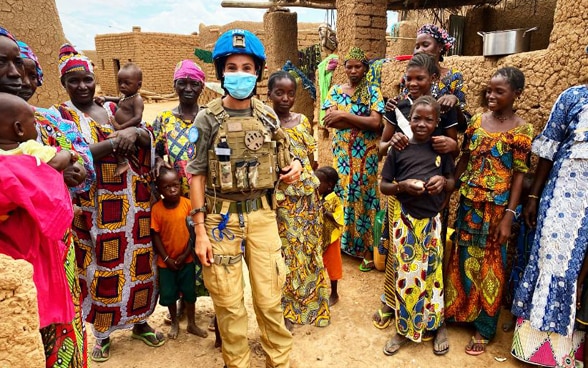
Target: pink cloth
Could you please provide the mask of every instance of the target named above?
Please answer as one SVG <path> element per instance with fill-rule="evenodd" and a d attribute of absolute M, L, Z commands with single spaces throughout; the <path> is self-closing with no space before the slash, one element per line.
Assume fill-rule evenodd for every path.
<path fill-rule="evenodd" d="M 36 158 L 28 155 L 0 157 L 0 215 L 8 214 L 8 218 L 0 223 L 0 252 L 16 259 L 23 259 L 31 263 L 34 269 L 33 279 L 37 289 L 37 297 L 41 328 L 56 323 L 71 323 L 74 317 L 74 307 L 67 281 L 63 264 L 66 247 L 63 241 L 64 233 L 72 225 L 73 213 L 70 196 L 60 173 L 44 163 L 37 166 Z"/>
<path fill-rule="evenodd" d="M 185 78 L 189 78 L 203 83 L 205 82 L 205 74 L 202 70 L 194 61 L 187 59 L 181 61 L 176 65 L 174 73 L 174 82 L 179 79 Z"/>

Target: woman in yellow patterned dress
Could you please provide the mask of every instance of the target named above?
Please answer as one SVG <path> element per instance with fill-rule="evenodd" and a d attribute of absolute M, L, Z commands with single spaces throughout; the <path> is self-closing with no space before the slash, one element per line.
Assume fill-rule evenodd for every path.
<path fill-rule="evenodd" d="M 278 226 L 288 272 L 283 290 L 282 304 L 286 325 L 291 331 L 293 324 L 313 324 L 320 327 L 327 326 L 330 321 L 328 279 L 322 258 L 322 227 L 321 204 L 317 189 L 320 183 L 313 171 L 313 154 L 316 149 L 316 143 L 313 138 L 310 122 L 303 114 L 289 112 L 295 101 L 296 81 L 289 73 L 281 71 L 271 75 L 268 82 L 268 95 L 284 129 L 290 139 L 291 150 L 303 160 L 303 170 L 300 180 L 296 183 L 288 185 L 281 183 L 276 192 Z"/>

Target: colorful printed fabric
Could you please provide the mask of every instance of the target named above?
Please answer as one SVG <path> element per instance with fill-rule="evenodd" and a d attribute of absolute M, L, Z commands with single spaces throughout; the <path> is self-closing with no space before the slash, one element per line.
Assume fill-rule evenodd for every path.
<path fill-rule="evenodd" d="M 530 322 L 530 326 L 538 332 L 555 332 L 568 338 L 572 337 L 576 312 L 577 279 L 585 256 L 588 239 L 587 213 L 588 169 L 588 87 L 584 85 L 569 88 L 560 95 L 555 103 L 545 128 L 533 143 L 533 152 L 543 159 L 553 161 L 553 166 L 545 185 L 539 203 L 536 234 L 527 266 L 515 294 L 512 311 L 516 315 Z"/>
<path fill-rule="evenodd" d="M 442 265 L 443 257 L 443 245 L 441 239 L 441 224 L 440 215 L 430 218 L 417 219 L 411 216 L 398 205 L 393 208 L 395 221 L 391 225 L 391 230 L 394 253 L 389 253 L 397 267 L 395 273 L 395 317 L 397 333 L 415 342 L 421 342 L 426 331 L 435 331 L 442 325 L 444 316 L 443 283 Z"/>
<path fill-rule="evenodd" d="M 155 146 L 155 152 L 158 156 L 163 158 L 167 155 L 169 162 L 179 174 L 181 179 L 182 195 L 189 197 L 190 188 L 188 175 L 185 169 L 188 162 L 194 157 L 195 153 L 194 144 L 189 141 L 189 130 L 194 126 L 192 120 L 183 120 L 175 115 L 172 110 L 166 110 L 157 115 L 157 116 L 149 128 L 153 131 Z"/>
<path fill-rule="evenodd" d="M 43 72 L 37 57 L 31 48 L 25 42 L 21 41 L 17 41 L 20 51 L 21 55 L 20 56 L 24 59 L 28 59 L 32 60 L 35 64 L 37 75 L 37 87 L 41 86 L 43 81 Z"/>
<path fill-rule="evenodd" d="M 174 76 L 173 78 L 174 82 L 179 79 L 187 78 L 204 83 L 205 81 L 205 75 L 201 68 L 193 61 L 188 59 L 186 59 L 177 63 L 174 72 Z"/>
<path fill-rule="evenodd" d="M 81 54 L 79 54 L 75 48 L 68 44 L 64 44 L 60 49 L 58 66 L 60 74 L 63 77 L 67 73 L 77 71 L 84 71 L 88 72 L 93 73 L 93 66 L 91 60 L 87 57 Z"/>
<path fill-rule="evenodd" d="M 47 145 L 75 151 L 80 156 L 79 163 L 83 165 L 86 171 L 86 178 L 84 182 L 75 187 L 69 188 L 71 193 L 79 193 L 87 191 L 96 179 L 96 172 L 94 167 L 93 158 L 88 144 L 82 136 L 75 123 L 64 119 L 54 110 L 50 110 L 42 108 L 34 107 L 35 118 L 37 131 L 37 141 Z"/>
<path fill-rule="evenodd" d="M 424 34 L 429 34 L 436 42 L 442 46 L 441 56 L 442 55 L 446 54 L 451 48 L 455 42 L 455 38 L 449 35 L 446 30 L 433 24 L 425 24 L 417 31 L 417 35 Z"/>
<path fill-rule="evenodd" d="M 365 53 L 361 48 L 357 47 L 352 47 L 344 57 L 344 61 L 345 63 L 350 60 L 356 60 L 366 64 L 368 63 L 368 60 L 365 54 Z"/>
<path fill-rule="evenodd" d="M 64 258 L 64 267 L 74 306 L 75 313 L 75 317 L 72 323 L 54 324 L 41 329 L 41 335 L 45 350 L 46 362 L 46 368 L 52 368 L 66 367 L 75 368 L 82 368 L 87 367 L 87 343 L 85 327 L 83 320 L 81 302 L 81 291 L 78 279 L 78 274 L 76 266 L 74 239 L 72 232 L 69 229 L 64 239 L 65 244 L 69 246 Z"/>
<path fill-rule="evenodd" d="M 303 171 L 300 179 L 297 183 L 288 185 L 281 184 L 276 192 L 278 229 L 281 238 L 286 266 L 288 270 L 282 296 L 282 307 L 285 318 L 296 324 L 313 324 L 320 327 L 327 326 L 330 322 L 328 279 L 322 257 L 322 229 L 321 202 L 316 190 L 320 183 L 318 179 L 314 174 L 308 157 L 316 150 L 316 143 L 312 136 L 312 129 L 309 121 L 304 115 L 300 115 L 300 123 L 294 127 L 284 129 L 290 139 L 290 147 L 296 157 L 300 157 L 303 162 Z"/>
<path fill-rule="evenodd" d="M 0 26 L 0 36 L 4 36 L 14 41 L 15 42 L 17 42 L 16 38 L 6 29 Z"/>
<path fill-rule="evenodd" d="M 495 336 L 502 300 L 503 290 L 506 279 L 506 244 L 500 244 L 492 240 L 490 229 L 496 227 L 503 218 L 505 206 L 495 204 L 491 202 L 474 202 L 462 196 L 459 205 L 456 223 L 456 233 L 457 243 L 450 257 L 445 287 L 446 318 L 459 322 L 472 322 L 479 333 L 487 339 L 491 339 Z"/>
<path fill-rule="evenodd" d="M 577 367 L 576 362 L 583 361 L 585 335 L 585 331 L 574 331 L 571 337 L 564 336 L 553 332 L 545 332 L 539 331 L 530 326 L 530 321 L 518 317 L 514 332 L 511 353 L 514 357 L 524 362 L 545 367 L 572 368 Z"/>
<path fill-rule="evenodd" d="M 488 132 L 481 127 L 483 115 L 479 114 L 473 117 L 465 133 L 466 138 L 469 142 L 467 148 L 470 152 L 470 157 L 466 169 L 459 179 L 463 183 L 460 187 L 460 194 L 469 199 L 477 202 L 481 201 L 492 202 L 498 205 L 507 205 L 510 195 L 511 178 L 514 172 L 528 172 L 527 160 L 530 150 L 533 133 L 532 125 L 527 123 L 505 132 Z M 486 241 L 481 241 L 479 246 L 483 246 Z"/>
<path fill-rule="evenodd" d="M 378 154 L 379 136 L 377 132 L 362 130 L 354 128 L 336 130 L 333 135 L 332 148 L 334 159 L 334 167 L 339 173 L 340 181 L 335 190 L 343 202 L 344 212 L 344 226 L 341 242 L 342 251 L 353 256 L 362 257 L 366 250 L 371 250 L 373 246 L 373 239 L 372 226 L 376 213 L 380 208 L 377 178 L 378 172 Z M 373 110 L 383 115 L 384 111 L 384 103 L 379 89 L 365 83 L 366 93 L 357 92 L 352 96 L 345 94 L 340 85 L 334 85 L 321 109 L 327 109 L 331 107 L 359 116 L 369 116 Z M 365 94 L 370 98 L 362 98 Z"/>
<path fill-rule="evenodd" d="M 462 73 L 457 68 L 450 68 L 448 72 L 444 77 L 437 80 L 431 87 L 431 95 L 437 99 L 444 95 L 453 95 L 457 97 L 459 102 L 458 103 L 460 108 L 463 113 L 467 112 L 466 94 L 467 88 L 464 82 Z M 400 85 L 401 97 L 404 98 L 410 94 L 405 83 L 405 76 L 403 76 Z"/>
<path fill-rule="evenodd" d="M 134 324 L 144 321 L 154 310 L 157 298 L 156 273 L 156 263 L 150 235 L 150 217 L 151 199 L 149 183 L 142 177 L 151 170 L 153 153 L 149 150 L 140 149 L 138 153 L 138 164 L 130 160 L 130 168 L 125 174 L 116 176 L 114 172 L 117 165 L 116 157 L 110 154 L 99 160 L 94 161 L 98 178 L 89 191 L 76 195 L 75 202 L 82 210 L 82 214 L 75 217 L 73 227 L 76 246 L 76 257 L 83 300 L 83 311 L 86 322 L 93 323 L 95 337 L 100 339 L 108 337 L 112 331 L 130 327 Z M 74 122 L 89 144 L 105 141 L 114 130 L 111 125 L 114 120 L 115 105 L 109 103 L 105 104 L 105 110 L 111 124 L 101 124 L 75 107 L 70 100 L 60 105 L 55 106 L 63 118 Z"/>

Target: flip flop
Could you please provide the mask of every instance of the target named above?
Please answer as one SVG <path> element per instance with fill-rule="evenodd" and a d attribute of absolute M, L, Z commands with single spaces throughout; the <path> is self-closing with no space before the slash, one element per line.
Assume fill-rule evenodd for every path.
<path fill-rule="evenodd" d="M 215 322 L 216 316 L 213 316 L 210 321 L 207 327 L 207 328 L 209 331 L 213 331 L 214 333 L 215 329 Z"/>
<path fill-rule="evenodd" d="M 391 356 L 397 353 L 403 345 L 405 345 L 408 341 L 409 340 L 401 336 L 402 340 L 398 341 L 394 341 L 394 336 L 393 338 L 386 342 L 386 344 L 383 350 L 384 354 L 388 356 Z"/>
<path fill-rule="evenodd" d="M 110 350 L 111 341 L 110 341 L 103 345 L 96 344 L 91 354 L 90 355 L 91 360 L 95 362 L 104 362 L 108 360 L 109 360 L 110 356 L 109 350 Z M 100 352 L 100 357 L 95 357 L 93 353 L 97 350 L 101 351 Z"/>
<path fill-rule="evenodd" d="M 476 340 L 474 336 L 472 336 L 470 342 L 466 347 L 465 350 L 466 354 L 473 356 L 477 356 L 483 354 L 485 351 L 485 346 L 488 344 L 489 340 L 485 339 L 477 339 Z M 476 344 L 480 344 L 483 345 L 484 349 L 480 350 L 473 350 L 473 348 Z"/>
<path fill-rule="evenodd" d="M 359 270 L 362 272 L 368 272 L 373 270 L 374 268 L 375 270 L 375 265 L 373 260 L 369 261 L 370 260 L 363 259 L 359 266 Z"/>
<path fill-rule="evenodd" d="M 382 308 L 379 308 L 372 318 L 372 322 L 374 326 L 375 327 L 379 329 L 385 329 L 389 326 L 393 319 L 394 313 L 395 315 L 394 311 L 388 312 L 383 312 Z M 378 323 L 375 318 L 376 316 L 379 317 L 379 321 L 384 323 Z"/>
<path fill-rule="evenodd" d="M 433 350 L 434 354 L 439 356 L 441 355 L 445 355 L 449 350 L 448 338 L 446 329 L 444 326 L 442 327 L 445 331 L 441 332 L 441 328 L 437 330 L 433 344 Z M 442 349 L 439 347 L 443 344 L 445 344 L 448 346 L 446 348 Z"/>
<path fill-rule="evenodd" d="M 162 346 L 165 342 L 166 341 L 161 334 L 159 337 L 155 332 L 151 332 L 150 331 L 139 334 L 133 332 L 131 336 L 132 338 L 137 339 L 142 341 L 147 345 L 151 347 L 157 347 Z M 158 343 L 154 343 L 148 338 L 150 337 L 155 340 L 159 342 Z"/>

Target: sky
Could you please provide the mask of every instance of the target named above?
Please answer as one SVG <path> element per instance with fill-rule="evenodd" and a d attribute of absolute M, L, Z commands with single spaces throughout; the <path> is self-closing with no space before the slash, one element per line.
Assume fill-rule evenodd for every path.
<path fill-rule="evenodd" d="M 98 34 L 125 32 L 131 32 L 133 26 L 140 26 L 142 31 L 149 32 L 175 33 L 188 34 L 198 31 L 201 23 L 207 25 L 223 25 L 236 20 L 251 21 L 262 21 L 265 9 L 221 8 L 221 0 L 107 0 L 55 0 L 66 37 L 73 45 L 82 50 L 95 49 L 94 36 Z M 324 22 L 326 10 L 309 9 L 297 7 L 290 10 L 297 12 L 299 22 Z"/>
<path fill-rule="evenodd" d="M 198 31 L 201 23 L 208 25 L 223 25 L 237 20 L 248 21 L 263 21 L 264 9 L 222 8 L 220 0 L 72 0 L 55 0 L 66 37 L 73 45 L 82 50 L 95 50 L 94 38 L 96 34 L 131 32 L 133 26 L 140 26 L 143 32 L 154 32 L 188 34 Z M 298 22 L 324 22 L 326 18 L 326 10 L 295 7 L 290 9 L 298 13 Z M 396 21 L 396 13 L 389 12 L 389 24 Z"/>

